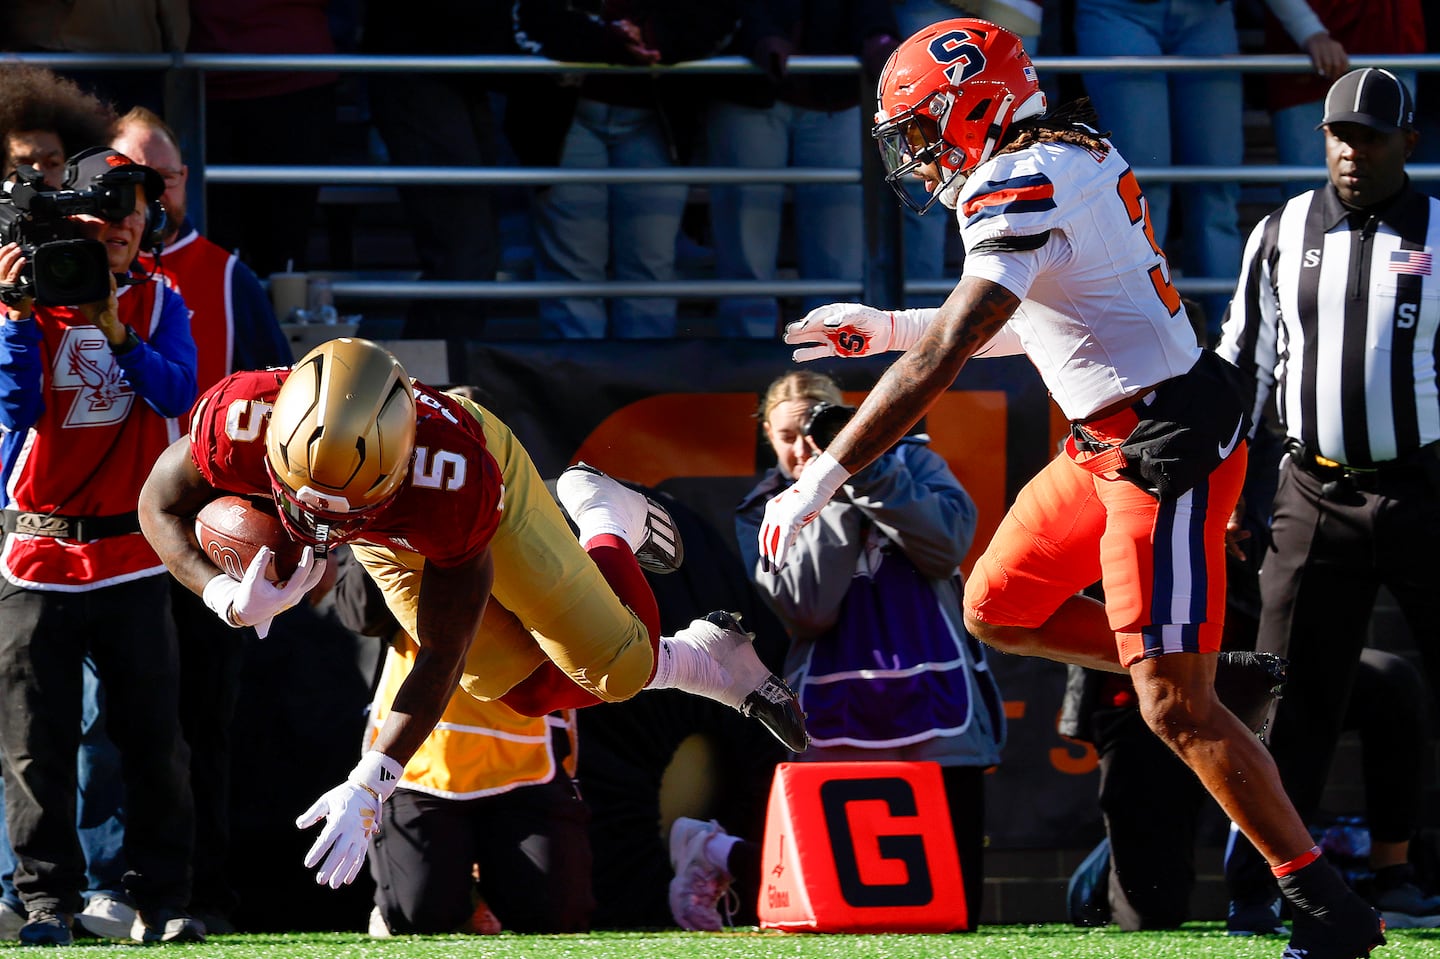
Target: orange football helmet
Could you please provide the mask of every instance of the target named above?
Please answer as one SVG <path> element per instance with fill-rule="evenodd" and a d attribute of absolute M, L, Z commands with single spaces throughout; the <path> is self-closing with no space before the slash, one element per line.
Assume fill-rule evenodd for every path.
<path fill-rule="evenodd" d="M 974 18 L 959 18 L 936 22 L 912 35 L 895 49 L 880 75 L 873 135 L 878 141 L 888 181 L 905 203 L 921 214 L 929 209 L 956 177 L 965 177 L 989 158 L 1013 121 L 1045 113 L 1046 100 L 1029 57 L 1017 36 L 991 22 Z M 913 200 L 903 182 L 921 165 L 937 163 L 944 179 L 923 204 Z"/>

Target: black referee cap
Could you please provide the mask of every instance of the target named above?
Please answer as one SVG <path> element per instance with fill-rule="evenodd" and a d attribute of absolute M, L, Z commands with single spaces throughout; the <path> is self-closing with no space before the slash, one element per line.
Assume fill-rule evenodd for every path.
<path fill-rule="evenodd" d="M 1414 102 L 1410 91 L 1400 79 L 1388 71 L 1376 68 L 1364 68 L 1351 71 L 1335 81 L 1327 93 L 1324 104 L 1324 117 L 1317 129 L 1329 124 L 1349 122 L 1362 124 L 1386 133 L 1414 130 Z"/>

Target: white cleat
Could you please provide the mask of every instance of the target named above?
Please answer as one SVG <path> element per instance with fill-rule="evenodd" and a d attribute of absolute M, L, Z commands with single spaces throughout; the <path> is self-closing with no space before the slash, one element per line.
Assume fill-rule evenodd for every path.
<path fill-rule="evenodd" d="M 692 622 L 690 626 L 676 633 L 672 642 L 684 642 L 703 650 L 723 671 L 726 681 L 723 687 L 701 693 L 737 709 L 743 715 L 757 719 L 783 744 L 793 752 L 799 753 L 808 748 L 810 741 L 805 725 L 805 718 L 797 697 L 784 681 L 769 671 L 756 654 L 753 645 L 754 634 L 744 631 L 739 622 L 739 615 L 717 610 Z"/>
<path fill-rule="evenodd" d="M 678 569 L 683 561 L 684 551 L 678 529 L 669 511 L 656 500 L 619 482 L 593 467 L 580 463 L 563 471 L 556 486 L 558 500 L 578 526 L 581 513 L 594 508 L 603 508 L 622 528 L 640 566 L 654 573 L 669 573 Z"/>
<path fill-rule="evenodd" d="M 712 863 L 706 853 L 706 845 L 711 837 L 725 832 L 714 819 L 708 822 L 681 816 L 673 823 L 669 837 L 669 853 L 674 877 L 669 885 L 668 896 L 672 916 L 681 928 L 693 931 L 721 931 L 723 923 L 718 906 L 724 896 L 730 891 L 732 878 L 727 869 Z"/>

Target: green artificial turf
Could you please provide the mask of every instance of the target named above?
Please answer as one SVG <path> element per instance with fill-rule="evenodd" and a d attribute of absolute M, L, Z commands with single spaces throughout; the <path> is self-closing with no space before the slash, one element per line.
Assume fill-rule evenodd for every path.
<path fill-rule="evenodd" d="M 1175 932 L 1122 933 L 1112 928 L 1085 930 L 1063 925 L 985 927 L 976 933 L 956 935 L 818 935 L 763 932 L 752 928 L 716 934 L 669 931 L 596 933 L 588 935 L 534 936 L 507 934 L 492 936 L 402 937 L 379 941 L 357 933 L 254 934 L 216 937 L 204 944 L 164 946 L 165 954 L 225 959 L 481 959 L 635 959 L 642 956 L 669 959 L 1278 959 L 1285 943 L 1277 938 L 1228 938 L 1219 923 L 1193 923 Z M 1440 930 L 1392 931 L 1389 946 L 1376 950 L 1372 959 L 1440 959 Z M 75 946 L 28 953 L 57 959 L 144 947 L 81 939 Z M 17 943 L 4 942 L 0 948 L 19 948 Z"/>

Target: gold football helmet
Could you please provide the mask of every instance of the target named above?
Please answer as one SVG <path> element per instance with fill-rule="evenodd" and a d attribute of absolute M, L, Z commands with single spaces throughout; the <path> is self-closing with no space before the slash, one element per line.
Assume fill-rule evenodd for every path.
<path fill-rule="evenodd" d="M 321 549 L 357 536 L 368 520 L 399 491 L 408 473 L 415 446 L 416 409 L 411 382 L 401 364 L 388 352 L 369 340 L 341 337 L 319 345 L 296 363 L 277 395 L 266 432 L 267 465 L 279 514 L 292 535 Z"/>

